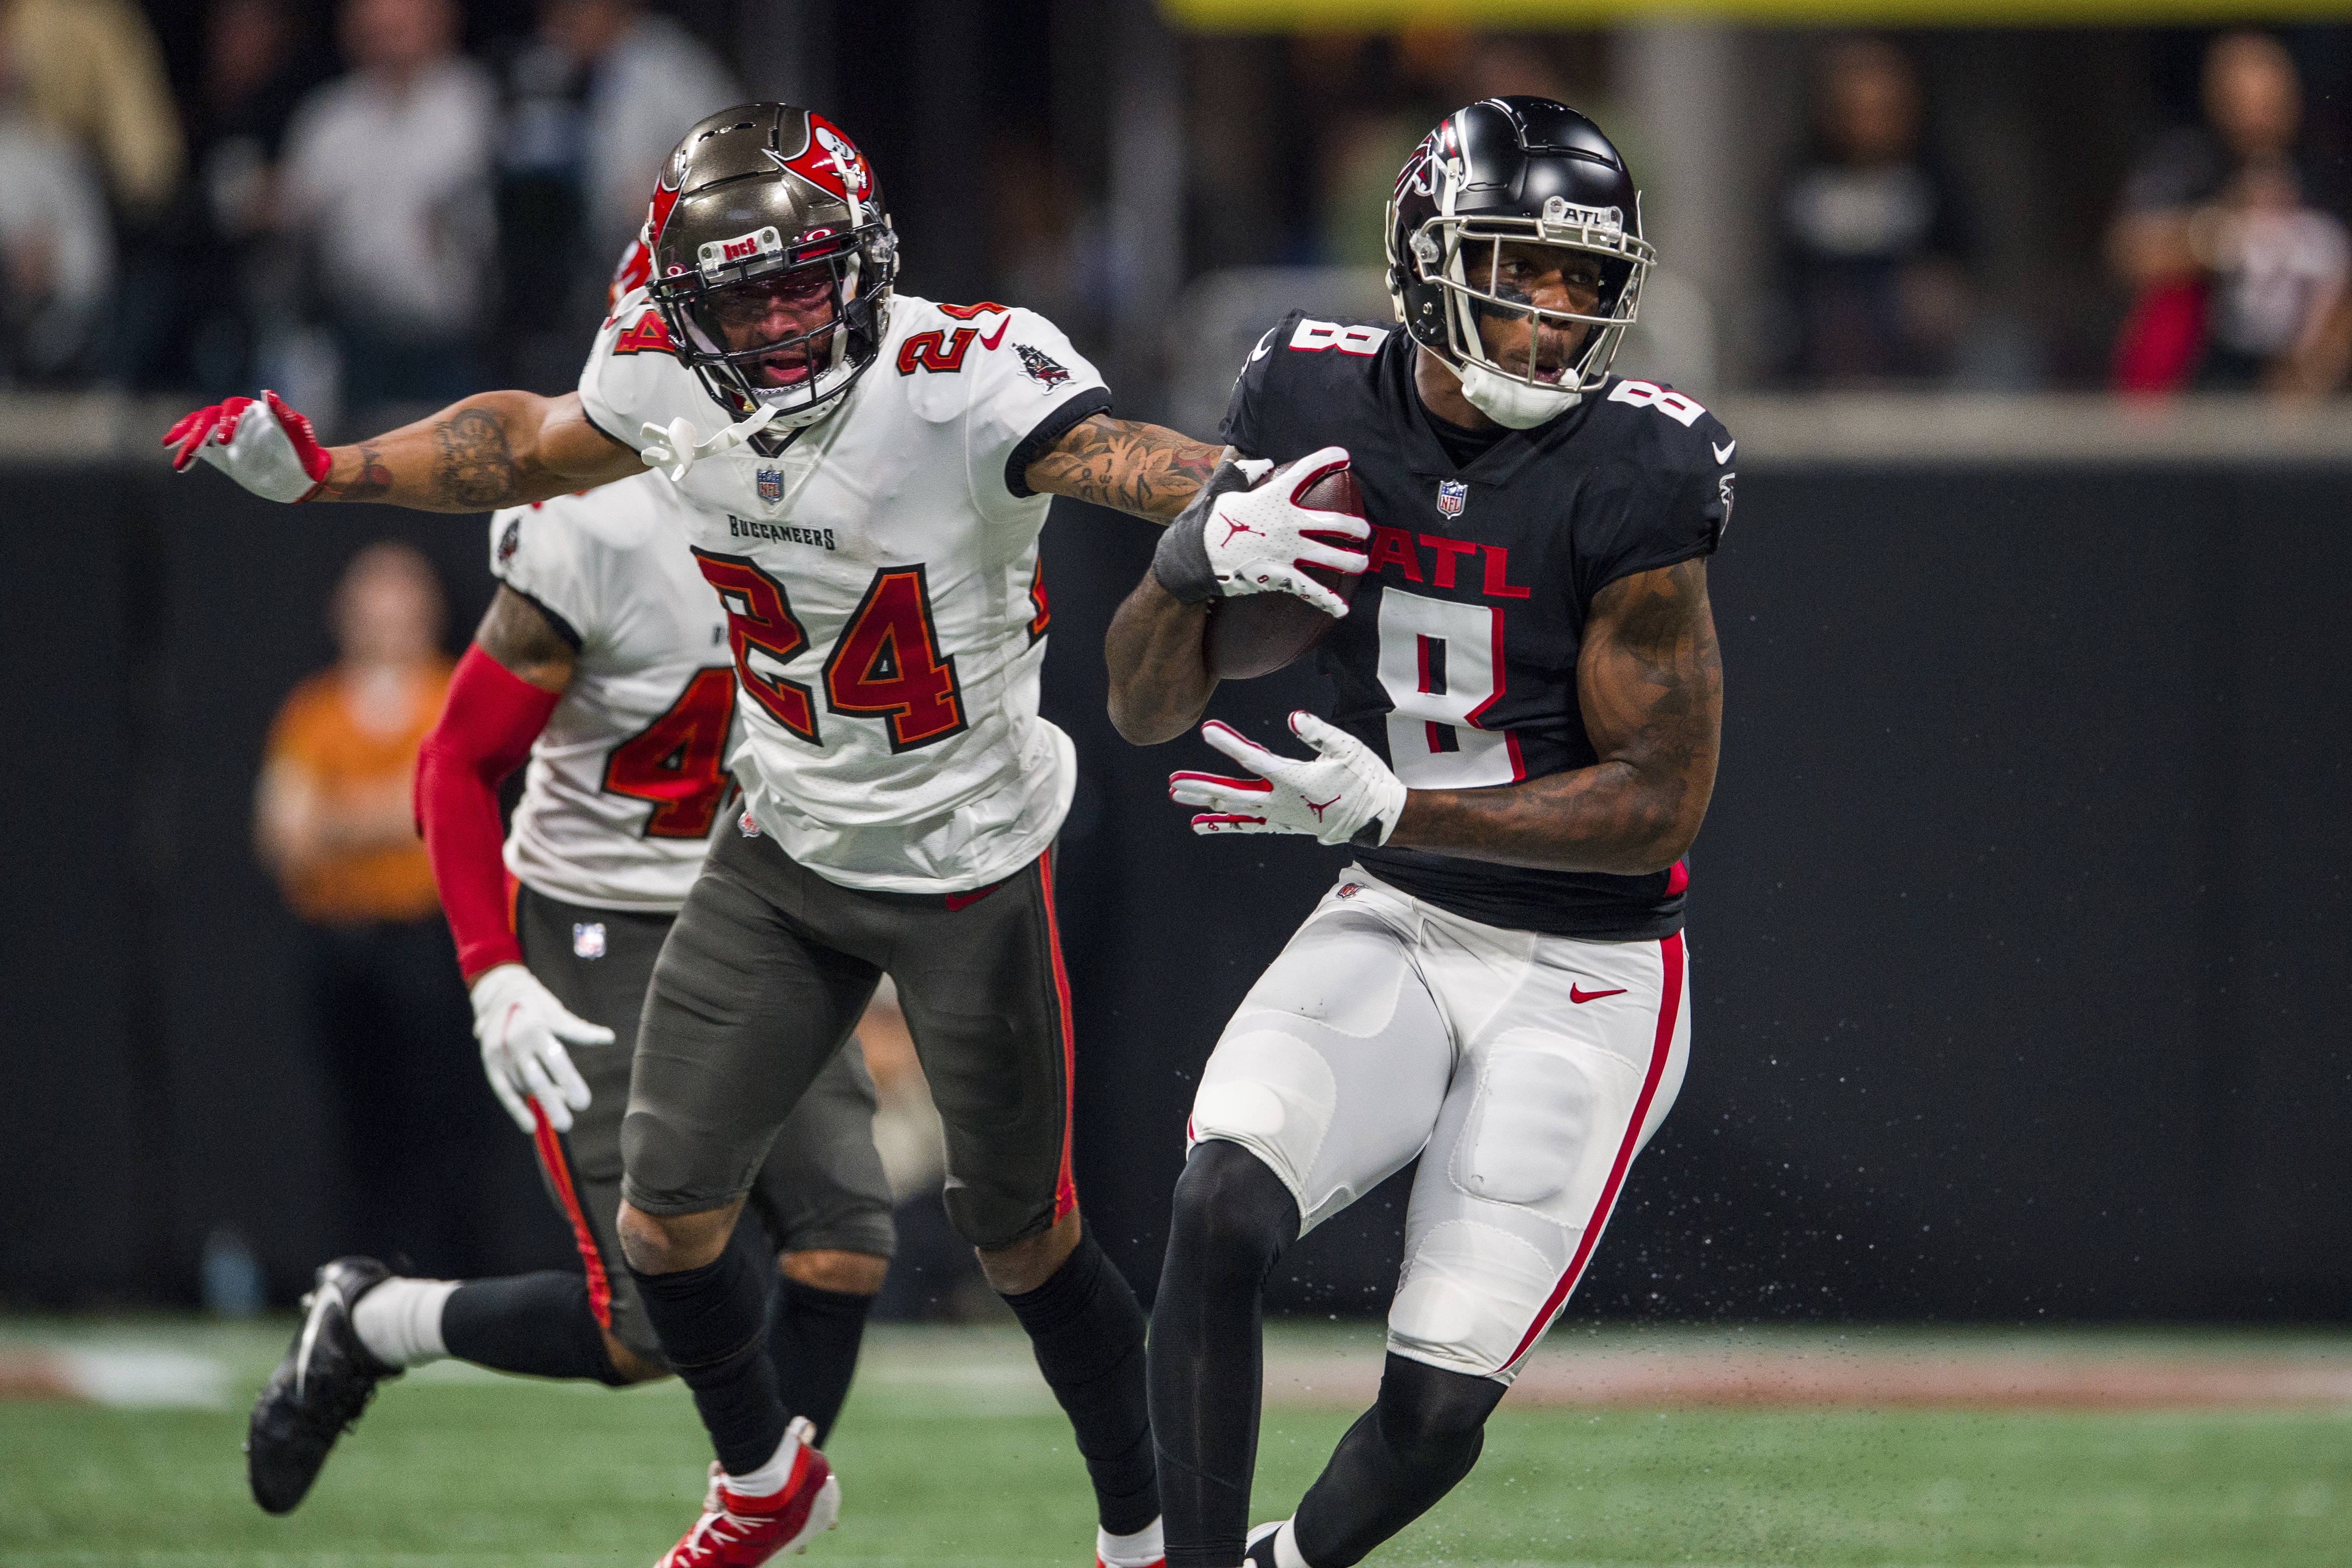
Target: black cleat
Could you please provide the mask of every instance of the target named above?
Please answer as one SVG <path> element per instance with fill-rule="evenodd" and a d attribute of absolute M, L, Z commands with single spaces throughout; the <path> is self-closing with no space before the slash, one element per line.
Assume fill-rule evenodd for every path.
<path fill-rule="evenodd" d="M 351 1310 L 361 1296 L 391 1276 L 383 1263 L 365 1257 L 346 1257 L 320 1268 L 311 1291 L 303 1299 L 305 1314 L 301 1329 L 256 1403 L 246 1444 L 250 1488 L 258 1504 L 271 1515 L 289 1512 L 303 1500 L 341 1434 L 357 1422 L 381 1381 L 401 1374 L 369 1353 L 352 1324 Z"/>

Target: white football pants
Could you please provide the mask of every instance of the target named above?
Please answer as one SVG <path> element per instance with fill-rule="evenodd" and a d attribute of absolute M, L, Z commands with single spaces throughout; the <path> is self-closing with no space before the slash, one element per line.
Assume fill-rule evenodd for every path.
<path fill-rule="evenodd" d="M 1188 1143 L 1223 1138 L 1251 1150 L 1285 1182 L 1298 1204 L 1304 1234 L 1420 1155 L 1407 1215 L 1404 1262 L 1389 1318 L 1389 1350 L 1412 1360 L 1507 1383 L 1561 1310 L 1588 1261 L 1634 1158 L 1670 1109 L 1683 1080 L 1688 1047 L 1688 981 L 1683 938 L 1612 943 L 1490 927 L 1437 909 L 1350 866 L 1245 997 L 1207 1063 L 1188 1128 Z"/>

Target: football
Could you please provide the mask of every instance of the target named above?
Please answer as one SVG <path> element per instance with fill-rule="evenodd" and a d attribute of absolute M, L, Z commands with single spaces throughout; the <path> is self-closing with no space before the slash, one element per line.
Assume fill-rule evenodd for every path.
<path fill-rule="evenodd" d="M 1221 679 L 1251 679 L 1282 668 L 1310 651 L 1338 622 L 1292 593 L 1271 592 L 1212 600 L 1202 644 L 1208 670 Z M 1341 468 L 1318 481 L 1298 498 L 1303 506 L 1360 517 L 1364 515 L 1361 492 L 1351 471 Z M 1310 565 L 1304 570 L 1347 602 L 1352 600 L 1360 577 Z M 1361 542 L 1334 538 L 1332 542 L 1360 550 Z"/>

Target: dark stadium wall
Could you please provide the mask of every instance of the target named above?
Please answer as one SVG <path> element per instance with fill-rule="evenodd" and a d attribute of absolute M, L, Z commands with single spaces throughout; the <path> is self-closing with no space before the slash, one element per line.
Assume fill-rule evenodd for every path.
<path fill-rule="evenodd" d="M 0 1293 L 45 1300 L 192 1298 L 205 1236 L 226 1228 L 249 1244 L 280 1300 L 307 1285 L 310 1269 L 338 1248 L 342 1172 L 324 1074 L 302 1029 L 292 954 L 295 924 L 251 851 L 250 814 L 263 743 L 278 706 L 297 681 L 333 660 L 325 605 L 344 563 L 370 541 L 402 538 L 433 560 L 448 597 L 446 646 L 459 648 L 489 600 L 485 519 L 263 503 L 204 473 L 187 480 L 143 465 L 121 470 L 65 471 L 28 491 L 13 474 L 5 530 L 17 569 L 9 623 L 23 657 L 50 666 L 47 682 L 7 678 L 16 731 L 71 746 L 69 759 L 11 753 L 8 805 L 46 826 L 23 838 L 25 875 L 12 853 L 7 903 L 35 933 L 6 947 L 5 1068 L 19 1090 L 7 1110 L 37 1135 L 5 1137 L 0 1164 L 45 1198 L 0 1226 Z M 560 1267 L 572 1254 L 541 1195 L 527 1144 L 484 1150 L 484 1180 L 504 1194 L 519 1261 Z M 19 1259 L 20 1225 L 57 1229 L 42 1242 Z"/>
<path fill-rule="evenodd" d="M 2352 949 L 2347 946 L 2352 740 L 2334 624 L 2351 591 L 2341 470 L 1752 470 L 1712 580 L 1728 678 L 1725 757 L 1714 810 L 1693 856 L 1694 1057 L 1682 1100 L 1640 1164 L 1571 1313 L 1713 1318 L 2341 1320 L 2352 1300 Z M 291 682 L 329 658 L 321 605 L 340 565 L 368 539 L 410 538 L 440 563 L 460 638 L 488 595 L 479 520 L 268 508 L 204 475 L 181 482 L 144 467 L 10 474 L 9 816 L 0 1169 L 21 1201 L 0 1230 L 0 1299 L 42 1302 L 191 1300 L 204 1235 L 227 1224 L 254 1243 L 282 1297 L 334 1246 L 338 1175 L 320 1076 L 299 1042 L 285 917 L 247 847 L 251 783 L 269 715 Z M 1102 720 L 1101 630 L 1149 554 L 1148 528 L 1076 509 L 1048 525 L 1047 575 L 1056 626 L 1045 703 L 1078 741 L 1082 775 L 1064 844 L 1060 900 L 1079 1020 L 1078 1176 L 1091 1224 L 1143 1289 L 1154 1283 L 1191 1089 L 1219 1026 L 1343 858 L 1294 839 L 1200 843 L 1165 796 L 1165 773 L 1213 758 L 1193 740 L 1138 751 Z M 1400 1192 L 1394 1183 L 1294 1249 L 1275 1281 L 1282 1303 L 1331 1312 L 1378 1309 L 1393 1277 Z M 516 1142 L 484 1154 L 491 1180 L 512 1184 L 517 1265 L 545 1266 L 564 1251 Z M 1221 691 L 1216 712 L 1265 737 L 1321 683 L 1297 670 Z"/>
<path fill-rule="evenodd" d="M 2352 588 L 2341 532 L 2347 475 L 2336 470 L 1780 470 L 1755 468 L 1710 580 L 1727 669 L 1725 753 L 1714 808 L 1691 858 L 1695 1046 L 1683 1098 L 1641 1163 L 1571 1311 L 1685 1317 L 2342 1319 L 2352 1300 L 2352 943 L 2348 945 L 2352 706 L 2331 631 Z M 1192 740 L 1139 752 L 1102 721 L 1100 631 L 1150 544 L 1117 518 L 1065 515 L 1048 531 L 1059 633 L 1048 705 L 1077 735 L 1086 772 L 1065 864 L 1080 1023 L 1080 1173 L 1108 1247 L 1150 1289 L 1192 1084 L 1223 1020 L 1344 858 L 1294 840 L 1195 842 L 1163 794 L 1167 770 L 1218 762 Z M 1343 1311 L 1383 1303 L 1394 1274 L 1401 1184 L 1394 1182 L 1286 1258 L 1275 1295 L 1290 1305 Z M 1213 712 L 1263 738 L 1321 681 L 1287 673 L 1221 690 Z"/>

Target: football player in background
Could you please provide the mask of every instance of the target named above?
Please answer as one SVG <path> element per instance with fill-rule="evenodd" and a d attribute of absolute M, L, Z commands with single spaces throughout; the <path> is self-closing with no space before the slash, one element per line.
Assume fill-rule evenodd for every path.
<path fill-rule="evenodd" d="M 490 522 L 490 565 L 501 586 L 451 680 L 447 702 L 419 751 L 415 808 L 472 998 L 484 1065 L 498 1099 L 538 1149 L 547 1184 L 576 1241 L 585 1269 L 461 1281 L 394 1277 L 376 1258 L 343 1258 L 320 1268 L 295 1343 L 254 1406 L 247 1445 L 249 1484 L 264 1509 L 280 1514 L 300 1502 L 341 1432 L 360 1415 L 381 1380 L 448 1355 L 500 1371 L 627 1385 L 669 1372 L 617 1247 L 621 1136 L 637 1019 L 656 953 L 697 874 L 730 793 L 723 764 L 735 700 L 722 608 L 695 568 L 676 491 L 650 474 L 593 492 L 498 512 Z M 737 1246 L 765 1237 L 778 1271 L 763 1341 L 784 1400 L 824 1436 L 845 1396 L 866 1318 L 892 1253 L 891 1196 L 871 1135 L 876 1097 L 854 1041 L 822 1071 L 759 1168 L 750 1197 L 762 1225 L 740 1232 Z M 501 857 L 498 784 L 528 755 L 525 789 Z"/>
<path fill-rule="evenodd" d="M 1333 721 L 1293 715 L 1307 761 L 1272 752 L 1213 721 L 1203 734 L 1247 775 L 1171 774 L 1198 833 L 1300 833 L 1360 852 L 1230 1020 L 1201 1079 L 1151 1329 L 1150 1373 L 1170 1568 L 1348 1568 L 1441 1499 L 1475 1462 L 1485 1422 L 1583 1271 L 1633 1159 L 1676 1097 L 1688 1045 L 1683 856 L 1701 824 L 1717 770 L 1721 678 L 1704 570 L 1730 510 L 1734 441 L 1696 402 L 1609 371 L 1651 258 L 1624 162 L 1590 121 L 1547 99 L 1485 100 L 1447 118 L 1406 163 L 1390 209 L 1390 283 L 1405 331 L 1287 318 L 1265 334 L 1234 388 L 1223 428 L 1228 464 L 1349 448 L 1371 527 L 1366 575 L 1322 647 L 1337 692 Z M 1260 1388 L 1260 1288 L 1286 1247 L 1418 1156 L 1381 1392 L 1287 1521 L 1248 1530 Z M 1198 719 L 1213 688 L 1201 648 L 1210 583 L 1191 517 L 1174 526 L 1111 627 L 1112 717 L 1139 744 L 1171 739 Z M 1258 491 L 1241 489 L 1204 506 L 1212 536 Z"/>
<path fill-rule="evenodd" d="M 947 1212 L 1027 1331 L 1093 1479 L 1106 1568 L 1144 1568 L 1162 1554 L 1143 1377 L 1143 1320 L 1131 1291 L 1082 1226 L 1068 1160 L 1072 1035 L 1053 902 L 1052 847 L 1076 784 L 1071 742 L 1036 712 L 1047 616 L 1036 543 L 1053 494 L 1165 521 L 1188 503 L 1215 463 L 1216 447 L 1110 416 L 1108 390 L 1049 321 L 995 303 L 950 307 L 894 291 L 898 243 L 866 159 L 821 115 L 773 102 L 723 110 L 688 132 L 661 177 L 646 227 L 653 279 L 604 322 L 574 394 L 486 393 L 390 435 L 327 450 L 273 394 L 199 410 L 167 435 L 182 468 L 200 457 L 273 500 L 373 500 L 456 512 L 520 504 L 660 469 L 682 498 L 698 566 L 726 605 L 743 730 L 730 763 L 747 799 L 742 831 L 722 831 L 661 952 L 641 1024 L 623 1142 L 621 1246 L 667 1359 L 690 1388 L 719 1458 L 702 1514 L 664 1564 L 754 1564 L 830 1525 L 839 1492 L 805 1419 L 787 1411 L 760 1340 L 761 1276 L 728 1242 L 761 1156 L 889 972 L 948 1133 Z M 1252 571 L 1248 539 L 1213 558 L 1238 579 L 1275 584 L 1322 514 L 1276 510 L 1262 520 L 1263 570 Z"/>

